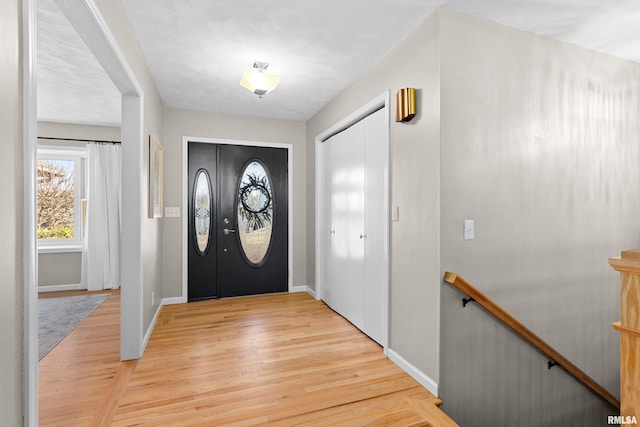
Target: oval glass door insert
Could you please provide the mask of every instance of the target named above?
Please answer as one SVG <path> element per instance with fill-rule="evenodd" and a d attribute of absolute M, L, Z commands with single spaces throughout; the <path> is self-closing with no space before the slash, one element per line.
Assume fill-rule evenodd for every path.
<path fill-rule="evenodd" d="M 212 220 L 211 216 L 212 208 L 212 198 L 210 181 L 208 173 L 203 168 L 197 172 L 194 188 L 193 202 L 194 222 L 194 228 L 196 247 L 199 255 L 204 255 L 209 247 Z"/>
<path fill-rule="evenodd" d="M 256 266 L 261 264 L 266 256 L 270 246 L 272 234 L 272 225 L 274 220 L 273 199 L 271 184 L 264 166 L 259 161 L 251 161 L 243 171 L 238 190 L 238 206 L 237 210 L 238 220 L 238 232 L 242 249 L 246 258 L 250 264 Z"/>

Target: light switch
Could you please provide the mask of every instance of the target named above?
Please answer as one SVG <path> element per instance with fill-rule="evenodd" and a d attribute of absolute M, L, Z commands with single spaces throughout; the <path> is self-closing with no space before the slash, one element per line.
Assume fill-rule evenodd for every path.
<path fill-rule="evenodd" d="M 399 206 L 394 206 L 392 209 L 392 221 L 399 221 Z"/>
<path fill-rule="evenodd" d="M 165 207 L 164 210 L 165 217 L 180 217 L 180 207 Z"/>
<path fill-rule="evenodd" d="M 472 240 L 474 239 L 475 227 L 474 220 L 464 220 L 464 229 L 463 234 L 464 240 Z"/>

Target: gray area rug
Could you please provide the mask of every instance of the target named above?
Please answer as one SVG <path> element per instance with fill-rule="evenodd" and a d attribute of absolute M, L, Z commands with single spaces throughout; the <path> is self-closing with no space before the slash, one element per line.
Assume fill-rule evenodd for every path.
<path fill-rule="evenodd" d="M 97 294 L 62 297 L 54 297 L 42 298 L 38 300 L 38 312 L 39 322 L 38 339 L 39 361 L 48 353 L 74 329 L 81 322 L 103 302 L 104 302 L 110 294 L 102 294 Z"/>

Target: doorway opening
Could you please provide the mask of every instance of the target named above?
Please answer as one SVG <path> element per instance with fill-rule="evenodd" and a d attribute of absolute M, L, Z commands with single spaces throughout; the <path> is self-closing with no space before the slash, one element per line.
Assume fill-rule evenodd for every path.
<path fill-rule="evenodd" d="M 120 356 L 122 360 L 136 359 L 141 356 L 144 348 L 142 313 L 142 225 L 143 178 L 139 171 L 143 161 L 143 91 L 93 0 L 82 0 L 71 2 L 56 0 L 56 4 L 102 66 L 121 94 L 122 116 L 121 132 L 123 163 L 122 168 L 122 180 L 131 184 L 124 187 L 122 193 L 122 211 L 128 213 L 122 217 L 121 232 L 121 299 L 121 323 Z M 38 373 L 37 356 L 38 352 L 37 263 L 36 219 L 36 189 L 32 177 L 36 176 L 37 130 L 36 59 L 35 39 L 36 35 L 36 15 L 35 0 L 28 0 L 23 3 L 24 48 L 24 124 L 24 195 L 25 199 L 24 210 L 24 293 L 25 425 L 37 425 Z"/>

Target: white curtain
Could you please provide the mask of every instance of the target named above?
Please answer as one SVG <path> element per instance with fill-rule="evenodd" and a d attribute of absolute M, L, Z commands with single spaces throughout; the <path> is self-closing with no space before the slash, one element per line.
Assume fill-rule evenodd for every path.
<path fill-rule="evenodd" d="M 91 143 L 88 147 L 88 182 L 86 224 L 82 257 L 82 284 L 89 290 L 115 289 L 120 287 L 120 237 L 121 215 L 121 179 L 122 173 L 121 148 L 120 144 L 103 144 Z"/>

